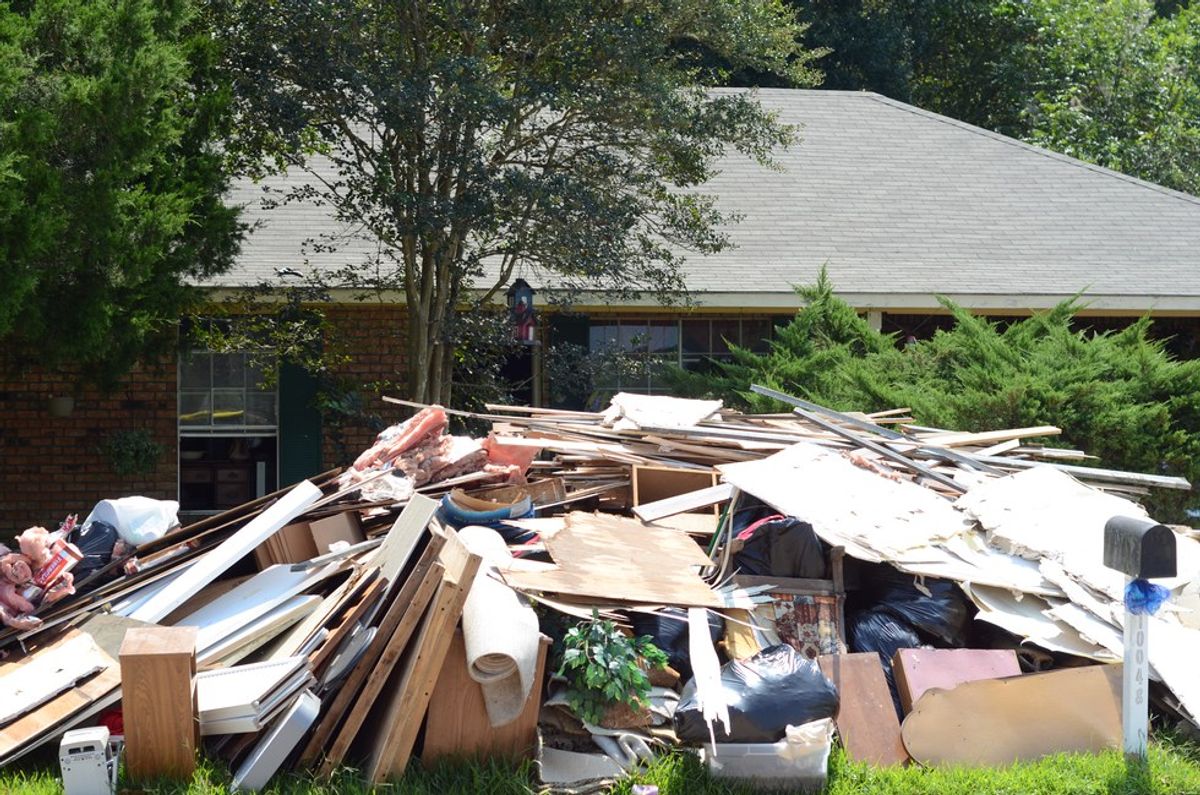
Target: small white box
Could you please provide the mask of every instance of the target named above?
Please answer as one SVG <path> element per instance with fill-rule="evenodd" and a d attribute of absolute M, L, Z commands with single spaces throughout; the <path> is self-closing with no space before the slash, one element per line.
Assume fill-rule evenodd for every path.
<path fill-rule="evenodd" d="M 59 755 L 65 795 L 113 795 L 116 789 L 119 754 L 111 740 L 108 728 L 101 726 L 69 731 L 63 737 L 60 743 Z"/>
<path fill-rule="evenodd" d="M 786 738 L 776 743 L 739 744 L 735 743 L 718 743 L 715 747 L 706 744 L 702 749 L 701 755 L 713 777 L 740 780 L 764 790 L 772 789 L 790 792 L 818 792 L 825 786 L 833 732 L 832 720 L 827 718 L 797 727 L 788 726 Z"/>

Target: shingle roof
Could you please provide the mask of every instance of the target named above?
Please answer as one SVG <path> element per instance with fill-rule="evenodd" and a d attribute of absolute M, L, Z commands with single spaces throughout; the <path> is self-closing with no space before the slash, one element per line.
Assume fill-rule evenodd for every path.
<path fill-rule="evenodd" d="M 1020 296 L 1067 296 L 1085 289 L 1089 297 L 1107 297 L 1109 307 L 1200 309 L 1200 198 L 1173 191 L 870 93 L 811 90 L 762 89 L 760 102 L 784 122 L 801 126 L 801 141 L 775 156 L 781 170 L 768 170 L 743 157 L 729 157 L 705 190 L 720 197 L 720 206 L 743 217 L 730 231 L 735 246 L 715 256 L 689 256 L 688 284 L 697 293 L 725 294 L 752 307 L 773 294 L 793 302 L 790 285 L 809 283 L 825 263 L 840 294 L 890 297 L 890 306 L 924 306 L 929 295 L 990 296 L 993 306 L 1025 307 Z M 237 268 L 222 283 L 253 281 L 271 274 L 276 266 L 299 265 L 300 241 L 320 230 L 338 231 L 324 209 L 293 205 L 266 213 L 248 207 L 249 216 L 265 223 L 246 243 Z M 339 253 L 337 261 L 357 261 L 370 246 L 362 242 Z M 256 188 L 242 184 L 235 193 L 235 202 L 253 198 Z"/>

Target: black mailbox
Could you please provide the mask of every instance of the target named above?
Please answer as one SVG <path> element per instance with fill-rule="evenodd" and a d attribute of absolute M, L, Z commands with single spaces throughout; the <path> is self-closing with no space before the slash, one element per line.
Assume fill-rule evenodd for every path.
<path fill-rule="evenodd" d="M 1148 520 L 1125 516 L 1114 516 L 1106 522 L 1104 533 L 1104 545 L 1103 564 L 1137 579 L 1174 578 L 1177 574 L 1175 534 L 1168 527 Z"/>

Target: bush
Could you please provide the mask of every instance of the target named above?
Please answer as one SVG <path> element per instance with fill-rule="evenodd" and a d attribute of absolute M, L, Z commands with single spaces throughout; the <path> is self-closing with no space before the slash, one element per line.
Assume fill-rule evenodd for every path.
<path fill-rule="evenodd" d="M 1152 320 L 1144 317 L 1121 331 L 1098 333 L 1076 329 L 1072 323 L 1082 304 L 1073 298 L 1044 313 L 1004 325 L 976 316 L 947 300 L 940 300 L 955 320 L 952 328 L 899 349 L 893 336 L 874 331 L 849 305 L 837 298 L 824 272 L 815 286 L 797 289 L 805 304 L 787 326 L 779 329 L 766 354 L 735 348 L 733 362 L 719 363 L 714 374 L 703 376 L 676 370 L 672 380 L 679 394 L 722 397 L 730 404 L 758 411 L 780 411 L 777 403 L 749 392 L 750 383 L 762 384 L 840 410 L 874 411 L 906 406 L 918 424 L 949 429 L 977 431 L 1054 424 L 1064 433 L 1048 441 L 1055 446 L 1077 447 L 1099 457 L 1097 465 L 1116 469 L 1182 476 L 1194 482 L 1200 474 L 1200 360 L 1177 360 L 1165 351 L 1164 342 L 1151 338 Z M 1181 521 L 1187 508 L 1196 506 L 1195 488 L 1190 492 L 1157 490 L 1146 499 L 1147 508 L 1163 521 Z"/>

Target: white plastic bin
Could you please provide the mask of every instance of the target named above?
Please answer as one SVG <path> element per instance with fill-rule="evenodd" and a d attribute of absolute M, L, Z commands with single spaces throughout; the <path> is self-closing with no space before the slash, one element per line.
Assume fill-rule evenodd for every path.
<path fill-rule="evenodd" d="M 787 727 L 788 736 L 780 742 L 753 744 L 720 743 L 715 746 L 704 745 L 700 757 L 705 761 L 711 775 L 717 778 L 740 780 L 764 789 L 768 788 L 791 792 L 808 791 L 815 792 L 823 788 L 826 782 L 833 730 L 833 720 L 824 719 L 795 727 Z"/>

